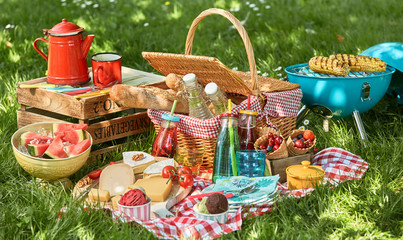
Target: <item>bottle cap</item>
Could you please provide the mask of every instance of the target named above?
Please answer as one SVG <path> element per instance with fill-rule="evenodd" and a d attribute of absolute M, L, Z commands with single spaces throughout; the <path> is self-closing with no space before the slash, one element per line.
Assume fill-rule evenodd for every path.
<path fill-rule="evenodd" d="M 241 114 L 254 115 L 258 115 L 258 113 L 254 111 L 248 110 L 240 110 L 239 113 Z"/>
<path fill-rule="evenodd" d="M 178 122 L 180 121 L 180 117 L 173 115 L 172 116 L 169 114 L 163 114 L 162 117 L 162 119 L 170 121 Z"/>
<path fill-rule="evenodd" d="M 218 85 L 216 83 L 212 82 L 210 83 L 209 83 L 206 85 L 204 91 L 205 89 L 206 94 L 211 95 L 216 94 L 218 90 Z"/>
<path fill-rule="evenodd" d="M 223 113 L 219 116 L 222 117 L 233 117 L 237 118 L 239 116 L 237 114 L 225 112 L 226 113 Z"/>
<path fill-rule="evenodd" d="M 185 85 L 192 86 L 196 85 L 197 81 L 196 75 L 192 73 L 188 73 L 190 74 L 185 74 L 187 75 L 183 76 L 183 80 L 185 84 Z"/>

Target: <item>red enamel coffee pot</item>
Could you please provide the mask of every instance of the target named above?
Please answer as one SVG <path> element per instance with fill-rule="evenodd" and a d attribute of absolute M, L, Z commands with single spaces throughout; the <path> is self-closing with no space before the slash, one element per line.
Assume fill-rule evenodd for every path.
<path fill-rule="evenodd" d="M 33 44 L 36 51 L 48 62 L 47 81 L 49 83 L 57 84 L 78 85 L 83 84 L 89 81 L 88 67 L 87 66 L 86 58 L 92 42 L 94 38 L 94 35 L 89 35 L 83 39 L 82 33 L 85 29 L 73 23 L 69 22 L 64 18 L 62 22 L 56 25 L 50 30 L 44 28 L 43 33 L 49 37 L 49 40 L 42 38 L 37 38 Z M 48 56 L 41 51 L 37 46 L 37 41 L 42 41 L 46 43 L 49 43 Z"/>

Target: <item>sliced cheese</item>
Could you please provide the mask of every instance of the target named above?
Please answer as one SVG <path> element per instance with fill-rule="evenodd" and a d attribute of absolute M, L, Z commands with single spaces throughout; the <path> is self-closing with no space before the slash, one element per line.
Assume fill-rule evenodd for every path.
<path fill-rule="evenodd" d="M 111 196 L 121 195 L 125 192 L 127 188 L 133 184 L 135 179 L 132 168 L 129 165 L 121 163 L 123 164 L 116 164 L 108 166 L 101 172 L 99 183 L 99 189 L 109 191 Z"/>
<path fill-rule="evenodd" d="M 144 179 L 140 179 L 135 182 L 135 184 L 144 188 L 146 195 L 154 202 L 162 202 L 166 200 L 172 188 L 172 180 L 167 183 L 168 179 L 167 178 L 163 178 L 160 176 L 154 176 L 149 178 Z"/>
<path fill-rule="evenodd" d="M 112 200 L 112 204 L 114 209 L 118 209 L 118 204 L 117 203 L 121 198 L 121 196 L 119 195 L 112 197 L 111 202 Z"/>
<path fill-rule="evenodd" d="M 93 201 L 95 201 L 108 202 L 110 198 L 110 194 L 109 191 L 105 190 L 95 189 L 97 188 L 92 188 L 90 192 L 89 193 L 89 199 Z"/>
<path fill-rule="evenodd" d="M 161 161 L 160 161 L 153 164 L 147 167 L 144 171 L 144 175 L 150 175 L 157 174 L 161 174 L 164 167 L 167 166 L 175 166 L 175 162 L 174 159 L 169 159 Z"/>

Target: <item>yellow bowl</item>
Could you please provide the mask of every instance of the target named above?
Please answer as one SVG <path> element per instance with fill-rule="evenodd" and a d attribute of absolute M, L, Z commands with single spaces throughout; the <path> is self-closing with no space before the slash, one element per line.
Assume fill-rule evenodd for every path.
<path fill-rule="evenodd" d="M 52 123 L 46 122 L 42 122 L 40 123 L 36 123 L 25 126 L 16 131 L 13 135 L 11 141 L 15 157 L 22 168 L 31 175 L 38 178 L 49 181 L 71 176 L 73 174 L 77 172 L 85 163 L 88 160 L 91 149 L 90 147 L 85 151 L 79 155 L 67 158 L 59 159 L 46 159 L 42 158 L 34 157 L 28 154 L 22 152 L 18 150 L 20 143 L 20 138 L 21 134 L 25 133 L 30 131 L 35 132 L 42 128 L 49 132 L 52 132 Z M 88 137 L 91 139 L 91 147 L 94 141 L 93 140 L 90 134 L 86 131 L 87 139 Z"/>

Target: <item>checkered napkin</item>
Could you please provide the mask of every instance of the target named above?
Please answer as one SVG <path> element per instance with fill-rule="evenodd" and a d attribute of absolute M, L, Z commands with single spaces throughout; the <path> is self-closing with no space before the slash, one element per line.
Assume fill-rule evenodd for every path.
<path fill-rule="evenodd" d="M 340 148 L 331 147 L 321 151 L 314 155 L 312 161 L 311 160 L 312 165 L 318 165 L 322 167 L 325 172 L 324 183 L 329 183 L 336 187 L 340 183 L 345 181 L 354 179 L 358 180 L 362 178 L 363 174 L 365 173 L 369 166 L 369 164 L 359 157 L 345 150 Z M 292 195 L 298 197 L 303 197 L 310 193 L 314 190 L 313 188 L 293 190 L 288 190 L 286 182 L 285 184 L 278 184 L 278 188 L 281 194 L 286 195 Z"/>
<path fill-rule="evenodd" d="M 272 210 L 270 204 L 262 204 L 250 206 L 243 206 L 233 213 L 229 215 L 227 224 L 220 224 L 216 222 L 199 219 L 195 218 L 193 209 L 193 206 L 202 200 L 189 197 L 183 200 L 173 207 L 172 212 L 176 212 L 176 217 L 166 218 L 158 218 L 148 221 L 144 221 L 122 217 L 118 211 L 112 211 L 115 221 L 134 221 L 144 227 L 158 237 L 164 239 L 212 239 L 231 232 L 241 229 L 243 219 L 250 217 L 259 216 Z M 343 149 L 331 147 L 323 150 L 318 153 L 313 157 L 312 164 L 320 165 L 325 171 L 325 177 L 324 182 L 329 182 L 335 186 L 341 182 L 353 179 L 360 179 L 368 168 L 368 163 L 359 157 Z M 301 197 L 305 196 L 315 189 L 311 189 L 287 190 L 287 184 L 277 184 L 280 195 L 284 196 Z M 202 190 L 211 184 L 211 180 L 207 180 L 200 177 L 196 177 L 193 187 L 194 191 L 191 195 L 195 195 L 200 194 Z M 59 217 L 62 217 L 63 212 L 69 210 L 65 207 L 60 210 Z"/>
<path fill-rule="evenodd" d="M 251 96 L 251 110 L 256 111 L 258 114 L 257 121 L 268 115 L 276 117 L 287 117 L 296 116 L 300 105 L 300 101 L 302 97 L 302 92 L 299 88 L 294 90 L 284 91 L 280 92 L 264 93 L 267 98 L 267 103 L 262 112 L 258 98 L 255 96 Z M 204 120 L 199 119 L 185 115 L 175 114 L 181 118 L 177 128 L 181 132 L 197 138 L 207 139 L 216 138 L 220 127 L 220 120 L 219 116 L 210 119 Z M 170 112 L 148 109 L 148 115 L 153 123 L 156 124 L 161 125 L 161 114 L 167 114 Z M 238 114 L 240 110 L 244 110 L 247 109 L 247 100 L 246 100 L 232 109 L 232 113 Z"/>
<path fill-rule="evenodd" d="M 207 221 L 195 218 L 192 207 L 202 199 L 194 199 L 188 197 L 176 205 L 171 211 L 176 212 L 178 217 L 162 219 L 156 219 L 149 221 L 140 221 L 136 219 L 127 219 L 130 221 L 135 221 L 150 231 L 159 238 L 170 239 L 177 239 L 181 238 L 212 239 L 224 234 L 241 229 L 243 219 L 250 217 L 259 216 L 272 210 L 272 206 L 264 204 L 240 207 L 237 212 L 230 214 L 226 224 L 222 224 L 212 221 Z M 331 147 L 323 150 L 313 157 L 312 164 L 319 165 L 325 170 L 325 177 L 324 182 L 337 183 L 353 179 L 360 179 L 368 168 L 368 163 L 359 157 L 343 149 Z M 281 195 L 286 196 L 304 197 L 315 189 L 310 189 L 288 190 L 286 185 L 277 183 L 278 189 Z M 195 177 L 194 192 L 190 195 L 195 195 L 200 194 L 203 189 L 211 184 L 211 181 L 197 177 Z"/>
<path fill-rule="evenodd" d="M 293 90 L 277 92 L 263 93 L 267 98 L 267 102 L 264 108 L 261 116 L 266 118 L 267 124 L 271 127 L 276 128 L 276 126 L 272 124 L 268 116 L 277 117 L 292 117 L 297 115 L 300 105 L 302 97 L 302 93 L 301 89 L 295 89 Z"/>
<path fill-rule="evenodd" d="M 202 199 L 186 198 L 171 209 L 171 211 L 176 212 L 177 217 L 165 218 L 156 218 L 149 221 L 142 221 L 134 218 L 126 217 L 122 217 L 118 211 L 113 212 L 115 219 L 119 219 L 125 221 L 134 221 L 148 230 L 158 237 L 164 239 L 189 239 L 213 239 L 219 237 L 220 235 L 232 232 L 241 229 L 242 221 L 242 210 L 240 207 L 236 213 L 229 214 L 228 220 L 226 224 L 222 224 L 212 221 L 199 219 L 194 216 L 193 206 L 197 204 Z M 211 181 L 199 177 L 195 177 L 195 182 L 193 186 L 194 190 L 193 195 L 200 194 L 203 189 L 211 184 Z"/>

